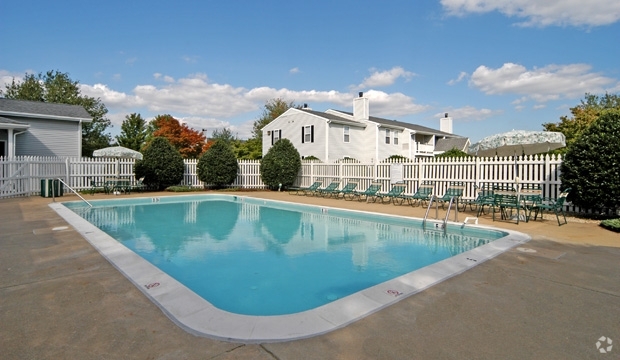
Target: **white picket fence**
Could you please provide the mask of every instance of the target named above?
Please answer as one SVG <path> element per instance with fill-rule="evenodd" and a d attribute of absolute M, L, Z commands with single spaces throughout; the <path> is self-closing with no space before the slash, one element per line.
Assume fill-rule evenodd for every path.
<path fill-rule="evenodd" d="M 365 189 L 374 181 L 380 181 L 386 191 L 395 180 L 404 181 L 407 186 L 406 194 L 413 194 L 421 183 L 431 181 L 435 183 L 435 194 L 442 195 L 451 182 L 460 182 L 465 184 L 465 199 L 475 199 L 475 185 L 486 184 L 513 184 L 518 171 L 521 184 L 536 184 L 541 186 L 544 197 L 557 197 L 561 184 L 559 176 L 560 172 L 561 156 L 524 156 L 515 161 L 512 157 L 502 158 L 418 158 L 414 162 L 402 163 L 368 163 L 346 162 L 335 163 L 303 162 L 302 169 L 295 185 L 300 186 L 307 186 L 316 181 L 322 181 L 325 185 L 332 181 L 340 181 L 342 185 L 351 180 L 359 181 L 358 189 Z M 0 198 L 39 195 L 41 191 L 41 179 L 60 178 L 75 190 L 81 191 L 91 188 L 91 180 L 99 182 L 118 175 L 136 181 L 133 173 L 134 159 L 84 158 L 30 157 L 17 157 L 15 158 L 0 158 Z M 229 186 L 247 189 L 267 188 L 260 178 L 260 160 L 239 161 L 239 171 L 236 181 Z M 185 169 L 182 185 L 197 187 L 206 186 L 198 178 L 196 172 L 197 160 L 185 160 Z"/>

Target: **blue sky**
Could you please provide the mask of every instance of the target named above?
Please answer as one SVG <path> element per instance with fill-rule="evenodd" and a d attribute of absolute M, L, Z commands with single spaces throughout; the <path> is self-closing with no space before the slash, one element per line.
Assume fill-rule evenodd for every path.
<path fill-rule="evenodd" d="M 485 136 L 513 129 L 541 130 L 544 122 L 556 122 L 588 94 L 620 93 L 620 0 L 552 0 L 322 1 L 157 1 L 1 1 L 0 44 L 0 86 L 22 78 L 24 74 L 58 70 L 79 81 L 84 94 L 100 98 L 109 110 L 108 116 L 115 126 L 109 132 L 117 136 L 122 120 L 130 113 L 139 113 L 148 120 L 159 114 L 171 114 L 196 129 L 229 128 L 241 138 L 250 136 L 253 121 L 260 117 L 265 101 L 278 97 L 322 111 L 329 109 L 352 111 L 352 99 L 362 90 L 370 100 L 371 115 L 439 128 L 439 119 L 447 111 L 454 120 L 453 133 L 469 137 L 474 142 Z"/>

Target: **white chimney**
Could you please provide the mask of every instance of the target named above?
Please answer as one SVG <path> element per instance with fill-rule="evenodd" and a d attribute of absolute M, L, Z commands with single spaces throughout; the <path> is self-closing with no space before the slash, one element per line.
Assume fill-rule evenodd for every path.
<path fill-rule="evenodd" d="M 355 120 L 369 120 L 369 99 L 364 97 L 363 96 L 363 92 L 359 92 L 359 97 L 354 99 L 353 104 L 353 115 Z"/>
<path fill-rule="evenodd" d="M 448 116 L 448 112 L 447 114 L 446 112 L 444 117 L 440 119 L 440 131 L 452 134 L 453 133 L 452 118 Z"/>

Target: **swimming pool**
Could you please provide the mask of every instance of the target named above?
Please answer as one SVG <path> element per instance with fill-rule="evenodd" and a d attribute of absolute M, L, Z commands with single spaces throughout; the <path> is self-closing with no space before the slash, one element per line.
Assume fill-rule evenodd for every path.
<path fill-rule="evenodd" d="M 310 336 L 343 326 L 402 298 L 458 273 L 529 238 L 522 234 L 452 224 L 455 232 L 422 231 L 419 221 L 398 217 L 224 195 L 203 195 L 94 201 L 95 209 L 87 209 L 78 202 L 65 204 L 107 233 L 99 232 L 88 221 L 74 224 L 69 213 L 59 206 L 57 210 L 109 260 L 153 300 L 176 322 L 188 330 L 197 334 L 246 342 L 283 340 Z M 120 241 L 111 240 L 110 234 Z"/>

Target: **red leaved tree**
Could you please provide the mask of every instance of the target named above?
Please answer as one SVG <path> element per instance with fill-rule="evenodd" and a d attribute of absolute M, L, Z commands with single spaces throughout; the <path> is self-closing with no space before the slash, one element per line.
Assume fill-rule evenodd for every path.
<path fill-rule="evenodd" d="M 183 158 L 198 158 L 202 153 L 206 145 L 206 136 L 201 132 L 188 127 L 186 124 L 182 124 L 176 119 L 170 115 L 166 114 L 156 116 L 150 123 L 153 137 L 165 137 L 181 154 Z"/>

